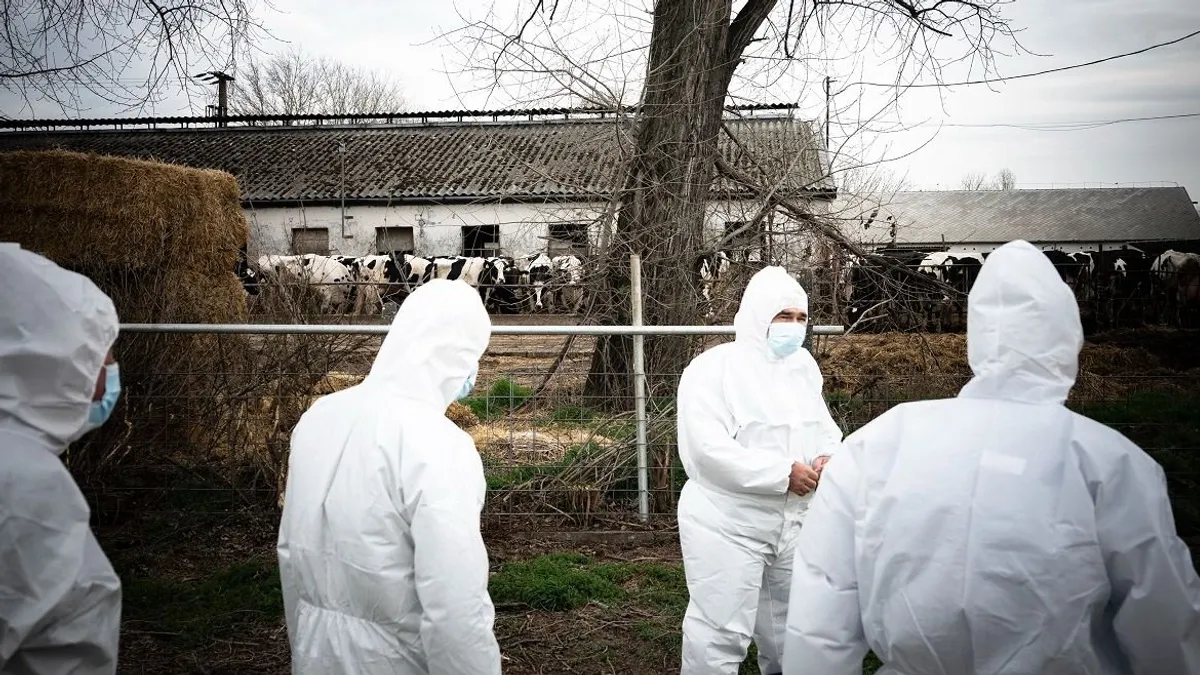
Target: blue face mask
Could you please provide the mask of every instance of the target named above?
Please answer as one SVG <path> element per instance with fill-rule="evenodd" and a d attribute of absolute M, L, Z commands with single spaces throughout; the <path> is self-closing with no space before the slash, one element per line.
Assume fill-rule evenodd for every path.
<path fill-rule="evenodd" d="M 772 353 L 779 358 L 784 358 L 793 354 L 799 350 L 805 339 L 807 331 L 807 322 L 796 323 L 772 323 L 768 330 L 767 343 Z"/>
<path fill-rule="evenodd" d="M 88 418 L 80 434 L 91 431 L 103 425 L 109 418 L 119 398 L 121 390 L 119 367 L 117 363 L 105 365 L 105 392 L 99 401 L 92 402 Z"/>
<path fill-rule="evenodd" d="M 456 400 L 461 400 L 465 398 L 469 395 L 475 384 L 478 370 L 477 365 L 476 367 L 464 382 L 459 392 L 456 396 Z"/>

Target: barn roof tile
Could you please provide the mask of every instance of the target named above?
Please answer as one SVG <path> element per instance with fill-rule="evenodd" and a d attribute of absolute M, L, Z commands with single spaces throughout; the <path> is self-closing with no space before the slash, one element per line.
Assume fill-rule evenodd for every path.
<path fill-rule="evenodd" d="M 0 151 L 54 148 L 157 160 L 200 168 L 222 169 L 236 175 L 248 203 L 334 201 L 341 198 L 342 164 L 341 147 L 345 146 L 345 199 L 354 201 L 471 200 L 570 198 L 597 199 L 621 189 L 621 158 L 629 154 L 631 135 L 628 127 L 606 119 L 490 123 L 451 123 L 366 126 L 238 126 L 202 128 L 0 132 Z M 789 116 L 735 118 L 726 122 L 740 141 L 735 143 L 722 133 L 720 148 L 726 161 L 795 195 L 832 190 L 811 125 Z M 730 195 L 741 194 L 736 184 L 718 179 L 713 191 Z"/>
<path fill-rule="evenodd" d="M 869 203 L 837 207 L 845 233 L 859 243 L 914 246 L 998 244 L 1021 238 L 1036 243 L 1079 242 L 1200 241 L 1200 217 L 1184 187 L 1130 187 L 1120 188 L 1031 189 L 964 191 L 920 191 L 898 192 L 881 204 Z"/>

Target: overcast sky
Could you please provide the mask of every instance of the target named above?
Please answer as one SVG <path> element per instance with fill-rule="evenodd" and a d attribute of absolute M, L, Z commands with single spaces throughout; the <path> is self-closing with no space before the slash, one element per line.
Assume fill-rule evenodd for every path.
<path fill-rule="evenodd" d="M 809 48 L 842 55 L 825 64 L 796 65 L 764 90 L 765 75 L 752 70 L 753 60 L 745 68 L 751 81 L 738 84 L 738 92 L 757 100 L 800 101 L 806 116 L 821 119 L 825 110 L 820 78 L 827 73 L 835 78 L 833 145 L 845 145 L 854 158 L 890 159 L 885 165 L 915 189 L 954 189 L 966 172 L 994 173 L 1006 167 L 1015 172 L 1019 187 L 1173 183 L 1188 187 L 1193 199 L 1200 199 L 1200 117 L 1110 124 L 1081 129 L 1079 123 L 1104 122 L 1126 118 L 1200 113 L 1200 36 L 1138 56 L 1066 72 L 991 85 L 905 91 L 898 112 L 889 111 L 887 118 L 907 128 L 899 132 L 857 131 L 861 119 L 874 113 L 892 90 L 846 84 L 863 80 L 888 82 L 896 76 L 895 65 L 832 29 L 823 42 Z M 313 54 L 391 73 L 401 82 L 412 109 L 436 110 L 503 105 L 531 98 L 524 92 L 467 92 L 480 82 L 452 72 L 463 59 L 464 34 L 447 41 L 437 37 L 462 25 L 460 14 L 481 19 L 490 9 L 504 21 L 512 21 L 520 0 L 380 3 L 374 0 L 276 0 L 276 10 L 261 16 L 278 41 L 262 45 L 269 51 L 294 43 Z M 1167 41 L 1200 29 L 1200 0 L 1016 0 L 1002 9 L 1031 55 L 996 58 L 1000 75 L 1014 75 L 1093 60 Z M 582 58 L 596 55 L 596 45 L 620 43 L 630 53 L 605 75 L 611 81 L 624 71 L 639 77 L 651 0 L 599 0 L 622 14 L 590 17 L 576 8 L 576 24 L 559 18 L 559 40 Z M 154 114 L 187 114 L 189 102 L 175 96 L 155 106 Z M 61 111 L 44 106 L 14 114 L 11 99 L 0 101 L 13 116 L 61 116 Z M 958 66 L 945 71 L 946 81 L 980 75 Z M 115 110 L 94 103 L 86 116 L 113 116 Z M 206 101 L 195 101 L 191 112 L 201 112 Z"/>

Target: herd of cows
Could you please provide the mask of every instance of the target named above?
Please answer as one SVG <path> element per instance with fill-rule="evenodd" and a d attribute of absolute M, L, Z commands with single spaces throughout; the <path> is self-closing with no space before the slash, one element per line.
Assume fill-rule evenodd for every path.
<path fill-rule="evenodd" d="M 295 255 L 263 255 L 252 265 L 243 255 L 237 270 L 247 294 L 258 295 L 263 286 L 312 288 L 324 313 L 373 314 L 389 303 L 401 303 L 408 293 L 431 279 L 461 280 L 477 288 L 486 306 L 494 312 L 579 312 L 585 298 L 583 261 L 575 255 L 553 256 L 541 253 L 512 257 L 419 256 L 395 251 L 392 255 L 347 256 Z M 842 256 L 840 265 L 813 265 L 810 278 L 826 278 L 834 284 L 815 294 L 813 303 L 829 307 L 849 325 L 876 323 L 878 329 L 960 330 L 965 322 L 964 294 L 971 288 L 988 253 L 959 250 L 926 251 L 893 249 L 877 251 L 868 257 Z M 1138 247 L 1126 246 L 1117 249 L 1079 252 L 1043 251 L 1075 294 L 1085 318 L 1109 326 L 1155 323 L 1181 324 L 1200 315 L 1200 254 L 1169 250 L 1152 257 Z M 715 310 L 714 293 L 735 264 L 727 250 L 703 253 L 693 261 L 692 274 L 702 313 L 711 321 Z M 947 293 L 946 285 L 960 293 Z"/>
<path fill-rule="evenodd" d="M 571 313 L 578 312 L 583 300 L 582 261 L 573 255 L 551 257 L 543 253 L 513 258 L 505 256 L 485 257 L 445 256 L 423 257 L 396 251 L 389 255 L 348 256 L 296 255 L 263 255 L 252 265 L 243 255 L 239 260 L 237 272 L 247 293 L 256 297 L 265 286 L 282 289 L 308 288 L 319 301 L 318 312 L 340 314 L 371 314 L 379 312 L 388 303 L 398 304 L 413 290 L 431 279 L 461 280 L 478 289 L 487 308 L 501 312 L 562 310 Z"/>
<path fill-rule="evenodd" d="M 1074 252 L 1054 250 L 1043 251 L 1078 300 L 1085 321 L 1109 327 L 1162 323 L 1177 325 L 1194 321 L 1200 306 L 1200 254 L 1168 250 L 1153 258 L 1137 247 L 1127 246 L 1118 249 Z M 962 295 L 950 295 L 936 285 L 919 283 L 922 275 L 946 284 L 963 295 L 969 291 L 990 252 L 887 250 L 866 261 L 851 255 L 840 275 L 840 294 L 849 326 L 872 315 L 876 318 L 888 318 L 892 328 L 961 329 L 965 321 L 965 305 Z"/>

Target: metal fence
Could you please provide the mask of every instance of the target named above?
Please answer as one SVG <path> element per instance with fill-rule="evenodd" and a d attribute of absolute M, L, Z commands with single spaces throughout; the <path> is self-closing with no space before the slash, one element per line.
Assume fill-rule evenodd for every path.
<path fill-rule="evenodd" d="M 451 417 L 474 438 L 485 465 L 490 490 L 486 510 L 488 527 L 513 527 L 532 524 L 570 528 L 669 526 L 674 519 L 676 497 L 685 477 L 675 447 L 674 391 L 660 384 L 673 382 L 679 373 L 646 372 L 645 350 L 673 343 L 691 352 L 731 338 L 733 327 L 496 326 L 473 395 L 451 410 Z M 156 339 L 174 335 L 203 339 L 204 355 L 176 372 L 122 371 L 128 385 L 116 426 L 86 451 L 90 456 L 112 458 L 121 468 L 85 485 L 101 518 L 126 508 L 170 510 L 196 506 L 210 515 L 254 506 L 267 512 L 283 486 L 290 429 L 316 397 L 357 383 L 370 367 L 387 326 L 276 325 L 137 325 L 122 326 L 122 335 Z M 1111 347 L 1085 354 L 1072 406 L 1122 431 L 1152 454 L 1166 469 L 1182 534 L 1200 535 L 1200 475 L 1195 460 L 1200 448 L 1200 394 L 1193 376 L 1160 361 L 1142 363 L 1139 349 Z M 822 366 L 830 409 L 847 435 L 898 402 L 953 396 L 968 378 L 961 336 L 866 335 L 841 338 L 841 326 L 817 326 L 810 347 Z M 592 364 L 595 340 L 603 335 L 632 337 L 632 372 L 606 373 Z M 598 395 L 587 387 L 588 376 L 626 376 L 633 386 Z M 137 493 L 156 497 L 148 501 L 130 498 Z"/>

